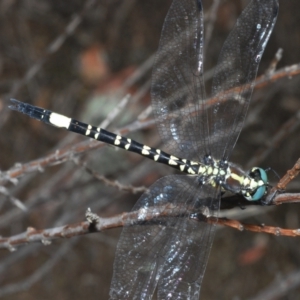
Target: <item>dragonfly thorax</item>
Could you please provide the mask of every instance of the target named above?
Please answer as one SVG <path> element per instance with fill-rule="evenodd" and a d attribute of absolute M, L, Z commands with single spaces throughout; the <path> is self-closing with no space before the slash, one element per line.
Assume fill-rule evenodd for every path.
<path fill-rule="evenodd" d="M 222 186 L 227 180 L 231 173 L 228 162 L 227 160 L 215 160 L 209 155 L 210 156 L 205 156 L 204 159 L 205 165 L 200 167 L 199 168 L 198 174 L 203 182 L 206 182 L 216 187 L 218 186 Z"/>

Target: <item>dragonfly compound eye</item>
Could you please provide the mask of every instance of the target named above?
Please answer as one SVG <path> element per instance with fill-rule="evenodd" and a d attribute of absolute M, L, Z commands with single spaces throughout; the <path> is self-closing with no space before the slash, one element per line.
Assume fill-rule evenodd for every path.
<path fill-rule="evenodd" d="M 253 167 L 255 168 L 252 168 L 249 174 L 250 178 L 257 184 L 254 185 L 256 185 L 255 189 L 251 192 L 249 192 L 247 196 L 245 196 L 246 199 L 250 201 L 257 201 L 261 199 L 266 193 L 267 192 L 268 180 L 266 172 L 264 169 L 257 167 Z"/>

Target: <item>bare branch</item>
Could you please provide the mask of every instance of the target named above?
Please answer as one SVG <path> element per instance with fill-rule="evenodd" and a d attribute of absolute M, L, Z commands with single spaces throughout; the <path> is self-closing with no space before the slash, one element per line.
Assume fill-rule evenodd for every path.
<path fill-rule="evenodd" d="M 203 215 L 201 212 L 195 211 L 189 211 L 184 207 L 176 207 L 171 204 L 161 206 L 158 206 L 154 208 L 143 209 L 126 213 L 119 214 L 108 218 L 104 218 L 97 215 L 88 208 L 86 212 L 86 217 L 87 221 L 48 229 L 38 230 L 32 227 L 28 228 L 26 232 L 7 238 L 0 238 L 0 249 L 7 249 L 10 251 L 14 251 L 16 246 L 38 242 L 48 245 L 52 240 L 57 239 L 68 238 L 97 232 L 101 232 L 108 229 L 116 228 L 125 226 L 142 226 L 146 223 L 150 225 L 154 215 L 156 222 L 159 218 L 166 217 L 187 217 L 188 213 L 192 221 L 206 222 L 210 224 L 216 224 L 236 229 L 243 232 L 245 230 L 255 232 L 266 233 L 278 236 L 288 236 L 295 237 L 300 236 L 300 229 L 284 229 L 279 227 L 275 227 L 263 225 L 246 224 L 236 220 L 230 220 L 226 218 L 220 218 Z"/>

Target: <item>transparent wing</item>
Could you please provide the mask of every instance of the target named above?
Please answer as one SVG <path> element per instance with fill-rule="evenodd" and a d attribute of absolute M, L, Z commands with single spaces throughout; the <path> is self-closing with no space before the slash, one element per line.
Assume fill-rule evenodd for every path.
<path fill-rule="evenodd" d="M 197 160 L 208 152 L 205 146 L 208 138 L 206 115 L 200 115 L 204 111 L 203 102 L 205 95 L 203 80 L 203 18 L 202 5 L 200 0 L 174 0 L 166 17 L 162 31 L 159 47 L 153 69 L 151 95 L 152 93 L 152 108 L 157 121 L 158 130 L 163 141 L 170 152 L 177 156 L 193 160 Z"/>
<path fill-rule="evenodd" d="M 213 80 L 212 91 L 214 97 L 219 97 L 209 109 L 209 123 L 211 140 L 210 144 L 214 158 L 220 159 L 227 158 L 234 147 L 237 139 L 242 129 L 253 89 L 253 81 L 256 77 L 259 64 L 269 38 L 275 24 L 278 12 L 278 0 L 252 0 L 238 19 L 234 28 L 225 42 L 221 51 Z"/>
<path fill-rule="evenodd" d="M 158 299 L 198 299 L 202 280 L 213 239 L 215 226 L 189 218 L 191 211 L 200 210 L 205 208 L 215 215 L 219 207 L 219 199 L 215 196 L 220 193 L 211 187 L 199 186 L 196 178 L 183 175 L 173 175 L 162 178 L 152 185 L 149 192 L 142 195 L 132 211 L 138 211 L 138 215 L 133 218 L 123 230 L 117 249 L 114 267 L 114 273 L 110 293 L 111 299 L 136 299 L 140 300 L 151 299 L 156 289 Z M 161 209 L 165 210 L 165 217 L 161 216 Z"/>
<path fill-rule="evenodd" d="M 171 152 L 179 156 L 194 160 L 200 160 L 204 154 L 212 153 L 215 158 L 227 158 L 232 150 L 243 126 L 253 88 L 251 82 L 255 79 L 260 60 L 275 23 L 278 11 L 278 0 L 252 0 L 239 18 L 235 27 L 225 42 L 218 61 L 213 82 L 212 96 L 217 98 L 212 105 L 205 103 L 205 92 L 203 82 L 203 17 L 201 0 L 174 0 L 165 21 L 161 37 L 159 48 L 154 66 L 152 84 L 152 105 L 161 137 Z"/>

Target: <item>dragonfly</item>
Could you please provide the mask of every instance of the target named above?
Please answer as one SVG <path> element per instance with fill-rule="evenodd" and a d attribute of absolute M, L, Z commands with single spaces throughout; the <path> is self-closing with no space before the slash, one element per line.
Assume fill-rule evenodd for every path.
<path fill-rule="evenodd" d="M 153 69 L 151 90 L 153 111 L 160 136 L 168 152 L 141 144 L 131 139 L 42 108 L 13 99 L 10 108 L 18 111 L 38 120 L 136 153 L 179 170 L 186 175 L 173 174 L 159 179 L 142 195 L 133 208 L 137 214 L 127 220 L 118 243 L 110 292 L 110 299 L 151 299 L 156 293 L 157 299 L 199 299 L 201 285 L 214 237 L 215 225 L 202 221 L 198 216 L 218 216 L 222 193 L 226 191 L 243 196 L 247 201 L 261 201 L 268 192 L 268 181 L 266 173 L 262 168 L 254 167 L 248 172 L 243 171 L 228 160 L 242 129 L 249 105 L 260 60 L 275 24 L 279 7 L 278 0 L 252 0 L 240 15 L 235 26 L 224 43 L 213 75 L 211 98 L 206 98 L 203 73 L 204 42 L 203 8 L 201 0 L 173 0 L 165 20 Z M 173 212 L 162 216 L 161 211 L 165 206 Z M 180 214 L 175 210 L 180 207 Z"/>

